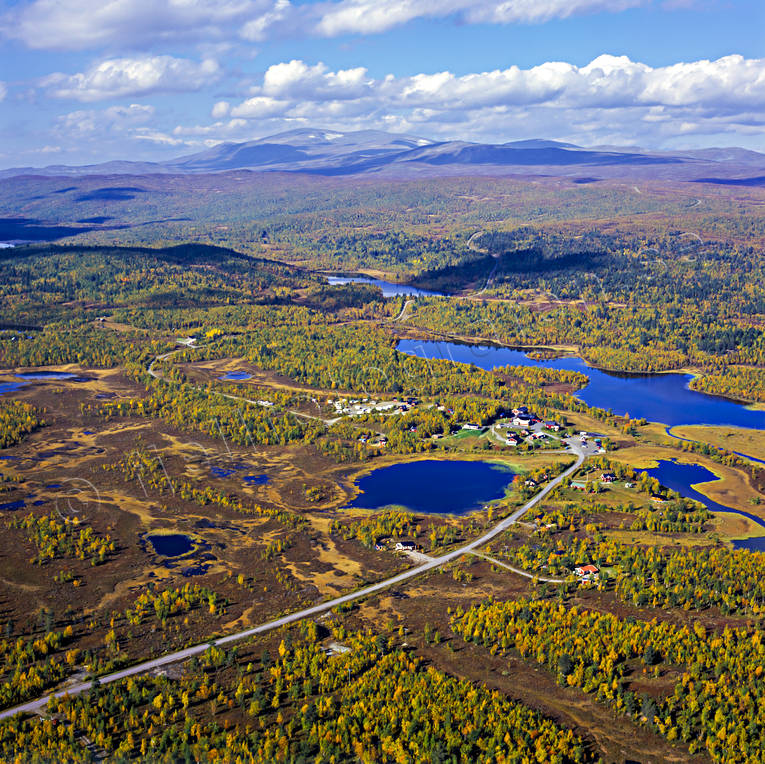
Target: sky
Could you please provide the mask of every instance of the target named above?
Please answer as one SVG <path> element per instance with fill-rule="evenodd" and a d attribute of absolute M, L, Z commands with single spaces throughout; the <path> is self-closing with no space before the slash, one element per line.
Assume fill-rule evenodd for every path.
<path fill-rule="evenodd" d="M 0 167 L 82 164 L 119 159 L 158 161 L 203 150 L 222 142 L 252 140 L 295 128 L 314 127 L 344 132 L 369 128 L 433 139 L 500 143 L 527 138 L 547 138 L 589 146 L 602 145 L 668 149 L 739 146 L 765 152 L 765 0 L 0 0 Z"/>

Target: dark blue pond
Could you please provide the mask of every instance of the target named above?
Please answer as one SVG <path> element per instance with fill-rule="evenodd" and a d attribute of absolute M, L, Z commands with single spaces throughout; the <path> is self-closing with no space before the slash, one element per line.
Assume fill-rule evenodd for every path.
<path fill-rule="evenodd" d="M 14 376 L 20 379 L 27 380 L 60 380 L 73 379 L 77 377 L 75 374 L 66 372 L 48 371 L 37 371 L 33 372 L 23 372 L 15 373 Z"/>
<path fill-rule="evenodd" d="M 452 514 L 461 515 L 481 508 L 486 502 L 502 498 L 515 475 L 510 469 L 499 464 L 480 461 L 421 460 L 379 468 L 362 477 L 357 484 L 361 492 L 347 507 L 377 509 L 393 505 L 405 507 L 414 512 L 434 514 Z"/>
<path fill-rule="evenodd" d="M 265 484 L 269 481 L 269 477 L 265 474 L 255 474 L 253 475 L 249 475 L 243 476 L 242 480 L 246 485 L 251 486 L 261 485 Z"/>
<path fill-rule="evenodd" d="M 187 536 L 183 534 L 155 534 L 145 536 L 147 541 L 151 543 L 156 553 L 163 556 L 171 557 L 175 557 L 183 555 L 191 551 L 193 547 L 192 540 Z"/>
<path fill-rule="evenodd" d="M 72 373 L 51 371 L 36 371 L 34 372 L 24 372 L 14 373 L 13 376 L 24 381 L 16 382 L 0 382 L 0 395 L 18 390 L 22 388 L 31 381 L 83 379 Z"/>
<path fill-rule="evenodd" d="M 337 285 L 351 283 L 364 283 L 379 286 L 382 290 L 383 297 L 408 296 L 444 296 L 440 293 L 402 284 L 396 284 L 382 280 L 365 277 L 346 277 L 326 276 L 330 285 Z"/>
<path fill-rule="evenodd" d="M 684 497 L 698 501 L 708 508 L 712 513 L 731 513 L 746 517 L 761 527 L 765 528 L 765 521 L 750 513 L 722 505 L 710 499 L 691 486 L 695 484 L 720 480 L 713 472 L 699 465 L 681 464 L 673 461 L 659 460 L 658 467 L 644 470 L 648 474 L 655 478 L 665 487 L 675 491 Z M 749 539 L 733 540 L 734 548 L 747 548 L 753 550 L 765 550 L 765 537 L 754 537 Z"/>
<path fill-rule="evenodd" d="M 252 375 L 246 372 L 238 371 L 233 371 L 235 372 L 230 372 L 219 378 L 217 378 L 221 381 L 238 381 L 251 379 Z"/>
<path fill-rule="evenodd" d="M 0 382 L 0 395 L 17 390 L 22 388 L 26 384 L 23 382 Z"/>
<path fill-rule="evenodd" d="M 25 507 L 27 503 L 23 500 L 18 500 L 16 501 L 8 502 L 0 504 L 0 510 L 14 511 Z"/>
<path fill-rule="evenodd" d="M 633 418 L 641 418 L 670 425 L 693 424 L 722 425 L 765 430 L 765 411 L 752 410 L 741 404 L 722 398 L 690 390 L 688 386 L 690 375 L 674 373 L 648 375 L 605 372 L 588 366 L 578 356 L 544 361 L 529 359 L 525 351 L 499 347 L 416 340 L 402 340 L 398 346 L 399 351 L 412 355 L 433 359 L 446 359 L 488 369 L 506 365 L 543 367 L 581 372 L 589 377 L 590 383 L 575 395 L 589 405 L 612 411 L 619 415 L 629 414 Z"/>

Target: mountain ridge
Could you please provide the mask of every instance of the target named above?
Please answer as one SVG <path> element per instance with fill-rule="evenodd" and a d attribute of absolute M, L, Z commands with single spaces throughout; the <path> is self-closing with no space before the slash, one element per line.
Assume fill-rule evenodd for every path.
<path fill-rule="evenodd" d="M 534 173 L 570 176 L 585 168 L 590 175 L 594 169 L 604 178 L 622 175 L 633 177 L 673 177 L 690 180 L 694 174 L 745 181 L 748 174 L 762 175 L 765 171 L 765 154 L 737 147 L 661 151 L 637 148 L 591 147 L 541 138 L 536 138 L 498 143 L 480 143 L 460 140 L 436 141 L 411 135 L 372 130 L 344 132 L 315 128 L 300 128 L 248 141 L 220 143 L 205 150 L 159 162 L 119 160 L 79 166 L 53 165 L 41 168 L 23 167 L 0 170 L 0 179 L 19 176 L 76 177 L 95 175 L 140 175 L 217 173 L 235 170 L 300 173 L 336 176 L 379 174 L 402 177 L 464 174 L 473 172 L 484 174 Z"/>

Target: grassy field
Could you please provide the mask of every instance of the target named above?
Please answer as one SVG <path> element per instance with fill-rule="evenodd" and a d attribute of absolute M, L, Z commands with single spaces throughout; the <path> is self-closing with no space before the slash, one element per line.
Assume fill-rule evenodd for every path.
<path fill-rule="evenodd" d="M 765 460 L 765 431 L 760 430 L 726 427 L 715 427 L 700 425 L 685 425 L 672 428 L 672 433 L 679 437 L 703 442 L 729 450 L 752 456 L 761 460 Z"/>

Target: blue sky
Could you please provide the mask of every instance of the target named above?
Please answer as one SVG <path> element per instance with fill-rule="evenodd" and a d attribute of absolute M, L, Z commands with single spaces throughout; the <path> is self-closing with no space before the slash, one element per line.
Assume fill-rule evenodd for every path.
<path fill-rule="evenodd" d="M 765 8 L 763 0 L 324 0 L 320 2 L 265 0 L 6 0 L 0 13 L 0 166 L 78 164 L 120 158 L 156 160 L 199 150 L 218 142 L 247 140 L 297 127 L 314 126 L 343 131 L 372 128 L 432 138 L 499 142 L 540 136 L 588 145 L 630 145 L 671 148 L 737 145 L 765 151 Z"/>

